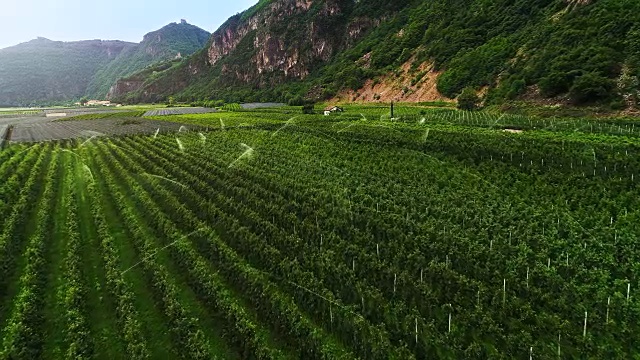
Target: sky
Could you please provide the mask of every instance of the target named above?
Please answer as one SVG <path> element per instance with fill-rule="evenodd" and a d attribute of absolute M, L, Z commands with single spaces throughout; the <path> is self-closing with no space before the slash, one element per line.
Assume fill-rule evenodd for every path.
<path fill-rule="evenodd" d="M 0 0 L 0 49 L 41 37 L 57 41 L 70 41 L 99 39 L 106 40 L 120 40 L 134 42 L 140 42 L 145 34 L 158 29 L 171 22 L 179 22 L 183 19 L 210 32 L 214 31 L 229 17 L 246 9 L 255 4 L 258 0 L 113 0 L 92 2 L 84 0 Z"/>

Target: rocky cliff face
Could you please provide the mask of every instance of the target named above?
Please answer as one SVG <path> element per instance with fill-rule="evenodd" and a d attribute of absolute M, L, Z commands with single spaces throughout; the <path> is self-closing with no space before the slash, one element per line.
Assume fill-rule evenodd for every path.
<path fill-rule="evenodd" d="M 344 45 L 349 34 L 341 23 L 337 29 L 331 27 L 339 24 L 337 20 L 345 16 L 344 6 L 337 1 L 279 0 L 273 2 L 263 11 L 244 19 L 240 16 L 231 19 L 228 24 L 215 33 L 212 37 L 208 51 L 208 62 L 212 67 L 219 63 L 223 58 L 236 52 L 248 61 L 242 64 L 227 62 L 222 67 L 221 76 L 245 82 L 255 81 L 258 77 L 267 74 L 279 79 L 291 78 L 304 79 L 309 73 L 310 69 L 315 63 L 327 61 Z M 357 30 L 350 33 L 355 36 L 360 35 Z M 334 36 L 341 31 L 343 36 Z M 312 10 L 314 16 L 309 16 Z"/>
<path fill-rule="evenodd" d="M 381 21 L 376 18 L 371 18 L 363 15 L 351 16 L 356 3 L 352 0 L 273 0 L 262 1 L 255 7 L 232 17 L 212 35 L 204 52 L 204 58 L 191 59 L 184 68 L 174 69 L 163 79 L 147 83 L 137 96 L 144 94 L 169 95 L 168 87 L 157 85 L 162 83 L 179 92 L 183 86 L 187 87 L 196 82 L 206 82 L 220 86 L 251 86 L 257 88 L 266 88 L 286 82 L 306 79 L 314 70 L 331 60 L 339 52 L 354 45 Z M 114 88 L 113 94 L 115 98 L 127 96 L 127 86 Z"/>
<path fill-rule="evenodd" d="M 640 2 L 632 0 L 561 0 L 482 2 L 451 0 L 260 0 L 254 7 L 231 18 L 212 35 L 206 48 L 183 64 L 146 78 L 142 87 L 131 95 L 122 92 L 123 97 L 141 101 L 173 95 L 184 102 L 202 99 L 224 99 L 228 101 L 290 101 L 295 104 L 303 99 L 328 99 L 338 94 L 352 100 L 384 100 L 427 101 L 441 98 L 441 94 L 452 100 L 467 86 L 482 90 L 488 104 L 522 97 L 530 88 L 538 86 L 542 97 L 565 96 L 575 103 L 612 102 L 615 106 L 620 97 L 615 88 L 621 69 L 627 66 L 632 79 L 640 74 Z M 618 92 L 630 93 L 634 88 Z"/>
<path fill-rule="evenodd" d="M 115 85 L 111 86 L 107 95 L 107 99 L 111 99 L 115 97 L 119 94 L 127 93 L 136 91 L 141 88 L 143 84 L 143 80 L 119 80 Z"/>

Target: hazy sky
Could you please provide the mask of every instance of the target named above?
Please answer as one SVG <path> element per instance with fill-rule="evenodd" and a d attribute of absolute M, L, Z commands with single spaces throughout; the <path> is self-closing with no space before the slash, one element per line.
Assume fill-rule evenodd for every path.
<path fill-rule="evenodd" d="M 67 41 L 96 39 L 140 42 L 144 34 L 158 29 L 171 22 L 178 22 L 183 19 L 210 32 L 218 28 L 227 18 L 252 6 L 258 0 L 117 0 L 97 1 L 75 0 L 0 0 L 0 49 L 33 39 L 39 36 L 58 41 Z"/>

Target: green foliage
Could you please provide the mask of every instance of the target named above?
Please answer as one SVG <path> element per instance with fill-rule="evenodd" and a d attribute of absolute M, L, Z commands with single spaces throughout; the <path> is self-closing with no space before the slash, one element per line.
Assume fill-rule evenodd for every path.
<path fill-rule="evenodd" d="M 222 106 L 222 108 L 223 110 L 228 111 L 238 111 L 242 110 L 241 106 L 237 103 L 229 103 Z"/>
<path fill-rule="evenodd" d="M 466 87 L 457 98 L 458 108 L 464 110 L 475 110 L 478 106 L 480 100 L 476 93 L 475 89 L 472 87 Z"/>
<path fill-rule="evenodd" d="M 591 103 L 609 98 L 614 87 L 613 81 L 597 73 L 590 72 L 577 77 L 574 81 L 569 93 L 573 101 L 578 104 Z"/>
<path fill-rule="evenodd" d="M 310 103 L 308 103 L 302 106 L 302 113 L 305 114 L 313 114 L 315 113 L 314 108 L 314 104 Z"/>
<path fill-rule="evenodd" d="M 480 87 L 493 85 L 494 80 L 497 74 L 501 72 L 506 61 L 512 56 L 512 51 L 510 41 L 505 38 L 494 38 L 488 43 L 465 53 L 451 61 L 450 68 L 439 77 L 437 85 L 439 91 L 446 96 L 453 99 L 466 86 Z"/>
<path fill-rule="evenodd" d="M 288 105 L 291 106 L 302 106 L 304 103 L 304 99 L 299 95 L 289 99 L 288 101 Z"/>

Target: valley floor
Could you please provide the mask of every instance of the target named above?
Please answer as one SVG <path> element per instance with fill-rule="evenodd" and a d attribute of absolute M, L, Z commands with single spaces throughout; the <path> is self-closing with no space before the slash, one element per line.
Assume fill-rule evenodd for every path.
<path fill-rule="evenodd" d="M 303 115 L 299 109 L 284 107 L 204 114 L 171 115 L 137 119 L 167 125 L 166 132 L 104 136 L 27 144 L 9 143 L 0 152 L 0 353 L 0 358 L 220 358 L 361 359 L 499 358 L 633 358 L 639 356 L 640 290 L 639 205 L 640 136 L 635 119 L 549 119 L 399 106 L 392 120 L 387 107 L 349 106 L 340 116 Z M 114 118 L 75 121 L 102 122 L 125 121 Z"/>

